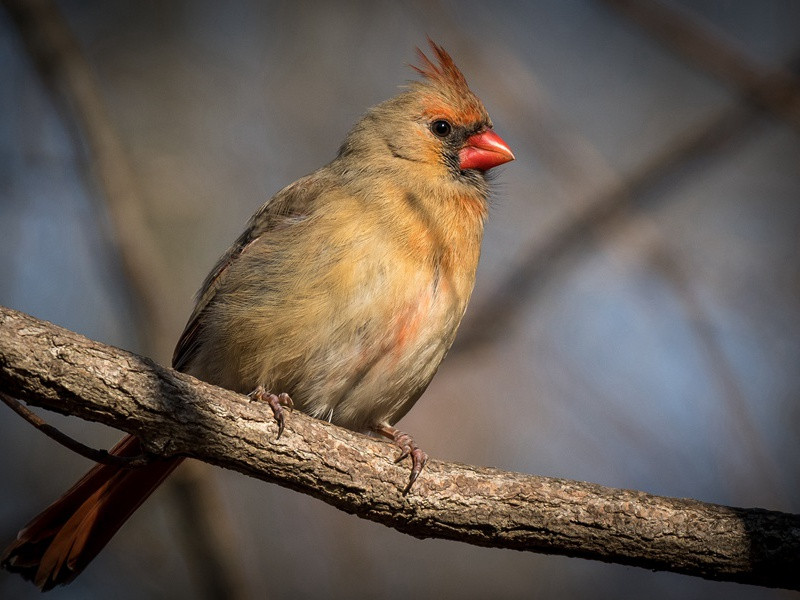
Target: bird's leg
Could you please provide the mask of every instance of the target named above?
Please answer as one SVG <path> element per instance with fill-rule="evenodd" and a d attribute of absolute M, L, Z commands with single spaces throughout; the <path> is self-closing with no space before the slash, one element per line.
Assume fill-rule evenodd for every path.
<path fill-rule="evenodd" d="M 407 494 L 427 462 L 428 458 L 427 454 L 417 446 L 413 439 L 409 434 L 405 433 L 390 425 L 381 425 L 370 428 L 372 431 L 391 440 L 394 444 L 400 448 L 401 453 L 395 462 L 399 462 L 405 458 L 410 456 L 412 463 L 412 467 L 408 484 L 404 490 L 403 495 Z"/>
<path fill-rule="evenodd" d="M 285 422 L 285 415 L 284 408 L 293 409 L 293 402 L 290 396 L 286 393 L 275 394 L 267 391 L 263 386 L 259 385 L 248 396 L 253 400 L 265 402 L 268 404 L 272 411 L 279 428 L 277 438 L 279 439 L 284 430 Z"/>

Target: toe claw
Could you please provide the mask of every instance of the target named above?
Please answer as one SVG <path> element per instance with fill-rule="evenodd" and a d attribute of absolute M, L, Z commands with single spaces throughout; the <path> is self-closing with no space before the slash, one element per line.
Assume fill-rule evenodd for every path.
<path fill-rule="evenodd" d="M 280 439 L 285 427 L 285 416 L 282 413 L 274 415 L 278 426 L 278 432 L 276 438 L 276 440 Z"/>
<path fill-rule="evenodd" d="M 418 448 L 414 448 L 411 454 L 412 462 L 412 469 L 410 474 L 409 481 L 403 492 L 403 495 L 407 495 L 412 486 L 416 481 L 425 465 L 427 463 L 428 455 Z"/>

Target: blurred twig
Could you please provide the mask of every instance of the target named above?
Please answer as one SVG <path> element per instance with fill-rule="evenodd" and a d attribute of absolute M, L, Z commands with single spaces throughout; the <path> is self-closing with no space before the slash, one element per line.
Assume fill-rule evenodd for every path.
<path fill-rule="evenodd" d="M 141 324 L 147 352 L 163 360 L 170 356 L 172 341 L 165 337 L 171 321 L 167 311 L 168 279 L 162 268 L 155 241 L 147 224 L 143 203 L 125 152 L 113 125 L 97 81 L 78 44 L 52 0 L 2 0 L 42 78 L 49 89 L 73 136 L 79 156 L 85 157 L 99 187 L 99 196 L 105 203 L 124 270 L 142 315 Z"/>
<path fill-rule="evenodd" d="M 711 380 L 716 386 L 726 409 L 724 414 L 740 432 L 739 441 L 746 449 L 746 453 L 755 466 L 748 478 L 748 484 L 753 486 L 754 480 L 762 488 L 769 491 L 775 500 L 788 504 L 791 500 L 788 495 L 784 479 L 767 453 L 767 446 L 748 409 L 748 402 L 736 373 L 719 342 L 710 317 L 698 295 L 692 278 L 675 250 L 661 234 L 657 225 L 642 214 L 618 221 L 613 229 L 606 226 L 605 233 L 622 240 L 617 246 L 626 245 L 637 260 L 646 260 L 653 271 L 672 287 L 686 317 L 688 324 L 695 336 L 700 354 L 706 361 Z M 720 457 L 720 462 L 725 461 L 727 457 Z"/>
<path fill-rule="evenodd" d="M 137 331 L 148 354 L 163 360 L 169 357 L 174 343 L 169 334 L 178 318 L 170 310 L 169 278 L 147 221 L 145 206 L 128 159 L 103 99 L 98 82 L 78 43 L 52 0 L 2 0 L 43 80 L 51 92 L 71 132 L 80 157 L 85 147 L 86 159 L 97 184 L 111 222 L 119 257 L 139 311 Z M 208 466 L 189 461 L 176 472 L 167 488 L 173 491 L 173 500 L 181 506 L 181 511 L 194 517 L 182 529 L 184 540 L 196 560 L 194 571 L 207 598 L 245 598 L 245 577 L 237 560 L 232 556 L 238 549 L 231 542 L 232 526 L 224 511 L 216 510 L 212 513 L 206 508 L 221 505 L 216 498 L 219 492 L 207 476 L 201 476 Z"/>
<path fill-rule="evenodd" d="M 753 480 L 762 482 L 776 501 L 789 506 L 793 482 L 787 491 L 786 476 L 782 475 L 774 460 L 769 456 L 763 434 L 755 423 L 746 397 L 734 368 L 724 351 L 709 315 L 694 288 L 691 278 L 672 250 L 662 242 L 651 252 L 651 261 L 676 290 L 687 319 L 692 328 L 703 356 L 707 362 L 709 372 L 715 383 L 725 408 L 726 417 L 733 423 L 733 431 L 739 430 L 740 435 L 736 437 L 744 447 L 754 466 L 748 473 L 749 484 L 753 485 Z M 740 469 L 732 468 L 731 472 L 735 473 Z"/>
<path fill-rule="evenodd" d="M 183 469 L 181 477 L 171 480 L 171 491 L 176 505 L 180 529 L 184 532 L 192 532 L 189 538 L 192 543 L 185 544 L 186 551 L 190 556 L 192 563 L 203 567 L 196 575 L 204 592 L 205 597 L 222 600 L 251 598 L 241 564 L 237 564 L 242 558 L 239 541 L 229 521 L 228 512 L 221 499 L 218 484 L 208 480 L 216 474 L 204 463 L 186 460 L 188 468 Z M 263 591 L 259 597 L 266 599 L 270 595 Z"/>
<path fill-rule="evenodd" d="M 691 65 L 699 67 L 726 83 L 733 86 L 746 98 L 758 106 L 775 114 L 800 131 L 800 79 L 791 72 L 780 67 L 766 66 L 758 63 L 737 48 L 737 43 L 707 22 L 702 22 L 699 17 L 677 6 L 665 3 L 659 0 L 600 0 L 619 11 L 675 52 L 686 58 Z"/>
<path fill-rule="evenodd" d="M 165 455 L 188 455 L 311 495 L 338 508 L 419 537 L 436 537 L 485 546 L 567 555 L 687 574 L 717 580 L 800 589 L 800 515 L 753 509 L 733 508 L 560 479 L 533 476 L 431 460 L 409 495 L 403 495 L 408 466 L 395 464 L 395 447 L 296 412 L 288 420 L 283 437 L 276 441 L 277 426 L 270 410 L 240 395 L 205 383 L 122 350 L 113 348 L 18 312 L 0 306 L 0 386 L 13 395 L 35 405 L 122 428 L 143 440 L 149 450 Z"/>
<path fill-rule="evenodd" d="M 702 124 L 677 135 L 630 174 L 620 177 L 585 137 L 570 128 L 552 108 L 542 87 L 527 67 L 501 41 L 491 46 L 491 61 L 474 51 L 475 46 L 463 39 L 458 52 L 490 71 L 493 64 L 503 64 L 502 72 L 494 80 L 494 102 L 500 104 L 504 113 L 515 117 L 518 133 L 526 134 L 547 166 L 564 185 L 567 204 L 561 222 L 545 238 L 535 240 L 520 262 L 488 299 L 470 311 L 450 356 L 456 356 L 499 338 L 522 307 L 529 301 L 531 291 L 542 288 L 542 280 L 558 271 L 559 259 L 597 233 L 605 235 L 622 225 L 630 232 L 638 225 L 648 232 L 648 252 L 664 279 L 674 287 L 720 391 L 760 473 L 775 496 L 784 495 L 781 480 L 765 451 L 765 445 L 747 410 L 747 404 L 734 372 L 712 332 L 709 319 L 695 295 L 688 278 L 653 225 L 642 216 L 632 217 L 629 209 L 633 200 L 683 166 L 725 144 L 753 121 L 752 111 L 737 107 L 725 109 Z M 687 18 L 679 19 L 662 7 L 660 15 L 668 23 L 661 28 L 674 32 L 673 37 L 686 42 L 690 56 L 725 72 L 727 62 L 736 63 L 728 67 L 733 79 L 748 90 L 764 84 L 763 102 L 776 111 L 793 105 L 772 102 L 779 98 L 778 88 L 792 90 L 794 76 L 781 70 L 764 74 L 753 65 L 740 66 L 738 55 Z M 444 8 L 440 2 L 426 3 L 427 14 L 438 15 L 443 22 Z M 448 33 L 455 39 L 464 38 L 465 32 L 451 25 Z M 651 4 L 646 0 L 639 2 L 606 0 L 615 4 Z M 658 19 L 648 13 L 647 21 L 656 28 Z"/>

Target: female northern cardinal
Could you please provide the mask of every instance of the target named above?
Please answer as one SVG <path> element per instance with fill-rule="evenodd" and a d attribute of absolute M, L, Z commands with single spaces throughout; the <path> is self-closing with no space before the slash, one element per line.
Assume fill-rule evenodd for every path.
<path fill-rule="evenodd" d="M 514 159 L 509 148 L 493 130 L 488 114 L 444 49 L 430 41 L 435 63 L 418 50 L 422 80 L 411 83 L 408 90 L 370 110 L 351 130 L 334 161 L 280 191 L 253 216 L 247 228 L 207 277 L 173 358 L 173 366 L 207 381 L 269 402 L 282 430 L 287 403 L 311 415 L 354 430 L 375 432 L 391 439 L 412 462 L 410 488 L 428 459 L 408 435 L 394 428 L 426 388 L 453 341 L 473 287 L 487 208 L 487 170 Z M 182 460 L 171 457 L 132 470 L 98 464 L 70 490 L 23 529 L 1 558 L 4 567 L 22 574 L 44 590 L 72 581 L 105 545 L 124 522 Z M 139 454 L 140 442 L 128 435 L 112 450 L 117 455 Z"/>

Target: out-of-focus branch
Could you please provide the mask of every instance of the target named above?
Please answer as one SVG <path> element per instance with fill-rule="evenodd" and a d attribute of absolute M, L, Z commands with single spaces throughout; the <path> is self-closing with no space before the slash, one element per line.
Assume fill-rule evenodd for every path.
<path fill-rule="evenodd" d="M 660 232 L 656 224 L 640 213 L 618 220 L 603 229 L 606 236 L 619 241 L 613 246 L 633 256 L 635 261 L 646 261 L 652 271 L 660 276 L 671 286 L 697 341 L 699 353 L 705 361 L 710 380 L 715 384 L 725 408 L 725 414 L 739 434 L 739 442 L 755 468 L 747 483 L 758 486 L 784 502 L 790 502 L 792 485 L 785 480 L 769 455 L 764 438 L 750 415 L 748 403 L 736 372 L 719 343 L 713 323 L 696 290 L 690 273 L 686 269 L 679 250 L 673 248 Z M 719 457 L 724 462 L 728 457 Z"/>
<path fill-rule="evenodd" d="M 619 11 L 675 52 L 687 59 L 691 65 L 700 67 L 722 81 L 733 86 L 750 101 L 784 119 L 796 129 L 800 131 L 800 79 L 788 70 L 759 64 L 737 48 L 737 44 L 711 25 L 677 6 L 669 5 L 659 0 L 600 0 Z"/>
<path fill-rule="evenodd" d="M 144 336 L 144 346 L 151 355 L 164 359 L 170 356 L 173 341 L 166 337 L 171 322 L 166 310 L 168 280 L 162 268 L 155 241 L 146 220 L 141 197 L 125 151 L 115 129 L 93 72 L 86 60 L 78 43 L 52 0 L 1 0 L 17 27 L 19 33 L 45 84 L 49 89 L 76 141 L 76 147 L 85 149 L 86 158 L 99 188 L 99 195 L 106 205 L 122 265 L 142 315 L 141 321 L 146 325 L 138 332 Z"/>
<path fill-rule="evenodd" d="M 560 479 L 531 476 L 432 460 L 407 497 L 401 493 L 407 478 L 407 465 L 394 463 L 395 450 L 390 445 L 294 412 L 280 440 L 275 440 L 277 427 L 269 409 L 242 396 L 159 366 L 142 357 L 98 343 L 16 311 L 0 307 L 0 386 L 6 393 L 36 405 L 120 428 L 141 438 L 150 452 L 166 455 L 187 455 L 309 494 L 343 510 L 416 536 L 451 539 L 478 545 L 567 555 L 677 572 L 712 579 L 800 589 L 800 516 L 757 509 L 733 508 Z"/>
<path fill-rule="evenodd" d="M 72 134 L 79 154 L 85 150 L 85 158 L 97 184 L 113 229 L 112 241 L 116 246 L 137 311 L 137 331 L 147 354 L 161 359 L 171 356 L 173 323 L 181 318 L 170 312 L 169 280 L 146 217 L 146 209 L 126 153 L 114 126 L 93 71 L 74 36 L 52 0 L 0 0 L 14 21 L 26 47 Z M 237 560 L 230 519 L 219 507 L 218 491 L 209 477 L 206 465 L 188 461 L 178 471 L 168 486 L 181 511 L 192 515 L 193 521 L 182 529 L 183 537 L 194 558 L 194 571 L 207 598 L 247 598 L 245 579 Z M 213 515 L 207 508 L 216 505 Z"/>

